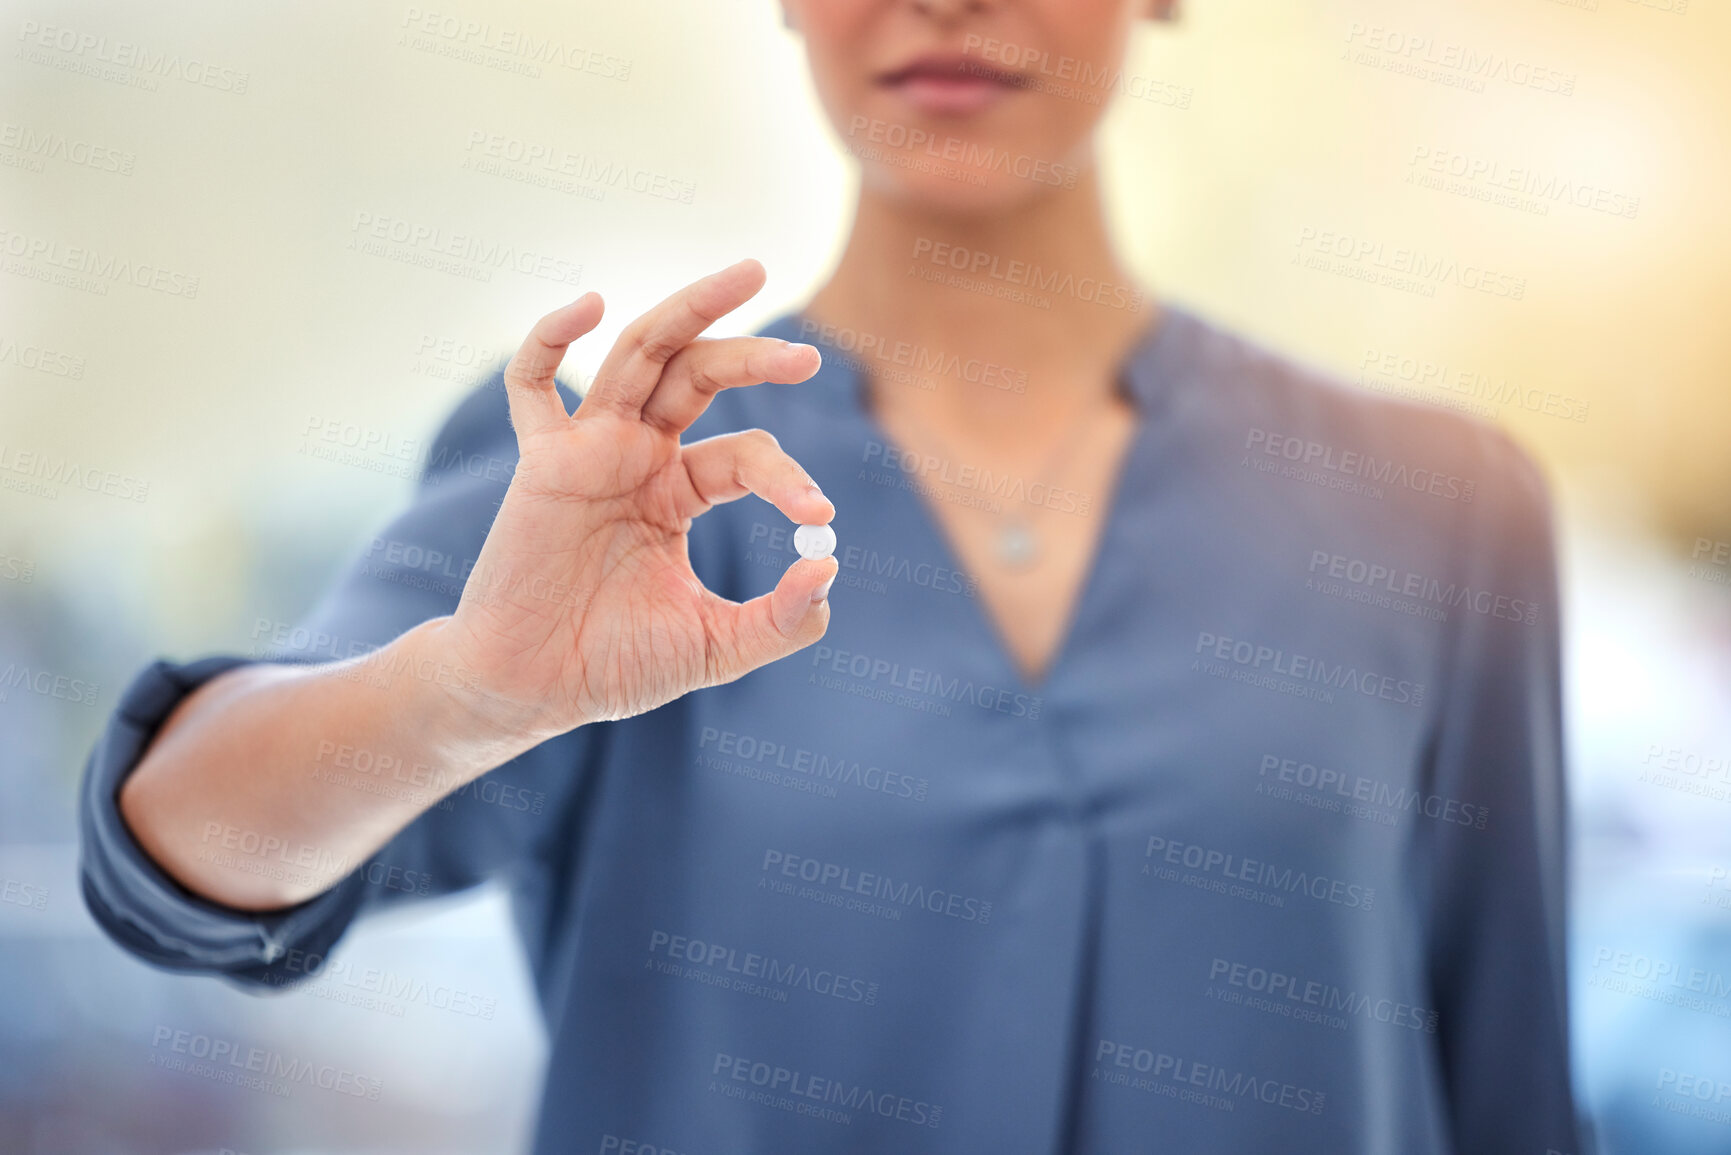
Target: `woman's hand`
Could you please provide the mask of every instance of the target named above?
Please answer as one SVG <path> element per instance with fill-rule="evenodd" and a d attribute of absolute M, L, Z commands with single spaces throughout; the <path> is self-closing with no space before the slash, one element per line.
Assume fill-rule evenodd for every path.
<path fill-rule="evenodd" d="M 808 379 L 821 364 L 816 348 L 764 338 L 697 339 L 708 326 L 755 295 L 766 279 L 761 264 L 748 260 L 689 285 L 632 323 L 613 346 L 574 416 L 566 413 L 553 379 L 567 347 L 599 323 L 603 303 L 593 292 L 541 319 L 505 370 L 505 382 L 521 460 L 454 614 L 439 630 L 438 649 L 476 680 L 476 688 L 453 691 L 487 723 L 522 739 L 543 740 L 585 723 L 634 716 L 701 687 L 727 682 L 820 639 L 828 624 L 827 589 L 838 568 L 834 559 L 795 561 L 772 592 L 740 605 L 703 588 L 688 562 L 686 534 L 692 520 L 713 506 L 754 492 L 799 524 L 828 524 L 836 512 L 806 472 L 763 430 L 749 430 L 682 445 L 680 437 L 720 389 L 763 382 L 794 383 Z"/>

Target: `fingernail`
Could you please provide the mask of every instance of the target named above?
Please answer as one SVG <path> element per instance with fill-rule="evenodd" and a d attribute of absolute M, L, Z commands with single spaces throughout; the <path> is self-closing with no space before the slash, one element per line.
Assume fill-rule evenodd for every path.
<path fill-rule="evenodd" d="M 833 575 L 814 591 L 811 599 L 814 604 L 822 602 L 826 599 L 834 580 Z"/>

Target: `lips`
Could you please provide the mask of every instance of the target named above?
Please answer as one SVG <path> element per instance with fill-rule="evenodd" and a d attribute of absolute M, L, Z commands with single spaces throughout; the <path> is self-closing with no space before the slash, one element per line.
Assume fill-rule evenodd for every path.
<path fill-rule="evenodd" d="M 977 58 L 963 55 L 934 54 L 920 57 L 898 68 L 881 74 L 877 79 L 878 85 L 897 93 L 921 112 L 938 116 L 960 116 L 979 112 L 1014 92 L 1027 87 L 1027 79 L 1019 73 L 993 66 Z"/>
<path fill-rule="evenodd" d="M 883 85 L 894 86 L 914 80 L 937 82 L 990 84 L 1012 89 L 1026 87 L 1026 78 L 1019 73 L 997 67 L 977 58 L 963 55 L 932 55 L 919 58 L 895 70 L 880 75 L 878 82 Z"/>

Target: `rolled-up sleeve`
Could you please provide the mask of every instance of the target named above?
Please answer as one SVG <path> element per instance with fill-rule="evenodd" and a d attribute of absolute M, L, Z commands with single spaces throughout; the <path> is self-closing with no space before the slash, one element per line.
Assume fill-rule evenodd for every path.
<path fill-rule="evenodd" d="M 1495 480 L 1481 494 L 1458 611 L 1460 624 L 1432 752 L 1434 794 L 1454 820 L 1425 824 L 1434 837 L 1433 918 L 1429 932 L 1444 1076 L 1451 1108 L 1455 1149 L 1461 1152 L 1582 1155 L 1584 1148 L 1571 1090 L 1566 983 L 1565 889 L 1567 824 L 1560 680 L 1560 610 L 1549 498 L 1539 469 L 1503 435 L 1485 430 L 1485 476 Z"/>
<path fill-rule="evenodd" d="M 204 900 L 177 883 L 150 858 L 128 828 L 117 805 L 120 788 L 174 708 L 202 684 L 237 667 L 261 661 L 313 662 L 348 657 L 384 644 L 423 621 L 455 611 L 466 576 L 507 488 L 517 457 L 499 373 L 470 393 L 432 441 L 427 470 L 408 509 L 367 544 L 326 596 L 270 650 L 255 656 L 220 656 L 184 663 L 157 660 L 138 674 L 128 687 L 87 762 L 79 799 L 82 892 L 93 917 L 120 946 L 163 968 L 214 972 L 254 985 L 287 985 L 307 976 L 289 964 L 291 957 L 328 952 L 362 908 L 383 901 L 463 890 L 532 853 L 552 808 L 538 805 L 533 818 L 498 806 L 444 804 L 421 815 L 374 857 L 311 901 L 267 914 L 242 911 Z M 488 775 L 526 789 L 549 782 L 542 746 Z M 380 862 L 416 883 L 406 889 L 368 884 L 367 873 Z M 559 754 L 580 748 L 582 739 L 573 734 L 560 741 Z"/>
<path fill-rule="evenodd" d="M 203 900 L 179 885 L 155 864 L 128 829 L 118 809 L 118 790 L 159 728 L 180 701 L 210 679 L 249 662 L 249 658 L 217 657 L 180 665 L 158 660 L 140 673 L 128 687 L 95 748 L 86 769 L 80 801 L 81 887 L 91 914 L 116 942 L 145 960 L 170 969 L 242 973 L 262 980 L 290 947 L 322 953 L 341 935 L 359 905 L 362 879 L 356 872 L 305 904 L 271 914 L 246 913 Z"/>

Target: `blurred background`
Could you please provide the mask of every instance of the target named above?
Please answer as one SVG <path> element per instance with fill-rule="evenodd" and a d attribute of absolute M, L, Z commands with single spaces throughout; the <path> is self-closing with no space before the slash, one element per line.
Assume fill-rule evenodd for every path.
<path fill-rule="evenodd" d="M 573 351 L 572 376 L 590 373 L 622 324 L 680 284 L 750 254 L 771 270 L 767 290 L 725 328 L 742 333 L 804 301 L 838 249 L 854 174 L 820 114 L 774 0 L 402 4 L 0 3 L 0 871 L 0 1152 L 496 1152 L 523 1144 L 545 1045 L 501 896 L 483 892 L 363 924 L 310 987 L 267 998 L 145 968 L 100 936 L 76 892 L 74 785 L 101 723 L 130 676 L 152 657 L 261 650 L 407 500 L 428 438 L 465 390 L 545 312 L 593 287 L 609 301 L 603 328 Z M 1132 262 L 1155 292 L 1368 388 L 1464 410 L 1503 426 L 1542 461 L 1554 485 L 1562 541 L 1574 840 L 1571 981 L 1580 1090 L 1608 1153 L 1731 1152 L 1731 213 L 1731 7 L 1722 0 L 1321 0 L 1313 4 L 1188 0 L 1176 26 L 1141 29 L 1103 139 L 1113 211 Z M 301 1085 L 282 1098 L 152 1066 L 164 1029 L 350 1069 L 384 1087 L 376 1103 Z M 502 267 L 374 232 L 518 254 Z M 427 989 L 473 992 L 485 1016 L 436 1006 Z M 577 69 L 500 46 L 559 43 Z M 1471 267 L 1495 274 L 1483 283 L 1422 270 Z M 565 176 L 516 157 L 556 156 Z"/>

